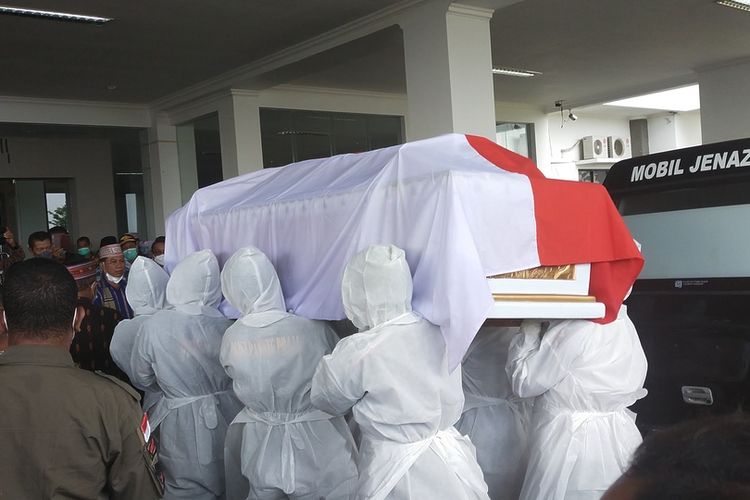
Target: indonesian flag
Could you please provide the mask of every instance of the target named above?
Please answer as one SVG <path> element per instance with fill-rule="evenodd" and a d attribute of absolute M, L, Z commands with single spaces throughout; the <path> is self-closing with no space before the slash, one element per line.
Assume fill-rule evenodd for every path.
<path fill-rule="evenodd" d="M 628 231 L 605 190 L 600 185 L 546 179 L 531 161 L 480 137 L 451 134 L 372 151 L 303 161 L 278 168 L 260 170 L 197 190 L 189 202 L 168 218 L 166 262 L 169 270 L 190 253 L 211 248 L 222 265 L 238 249 L 251 244 L 265 253 L 277 269 L 287 307 L 298 315 L 314 319 L 337 320 L 345 318 L 341 294 L 341 280 L 345 266 L 355 254 L 374 244 L 392 244 L 404 249 L 413 277 L 412 308 L 441 329 L 447 348 L 449 365 L 456 368 L 494 304 L 486 277 L 546 265 L 592 263 L 589 293 L 606 306 L 605 323 L 615 319 L 624 297 L 644 263 Z M 222 312 L 235 319 L 240 313 L 224 302 Z"/>
<path fill-rule="evenodd" d="M 606 306 L 605 318 L 591 321 L 607 324 L 615 319 L 627 293 L 642 269 L 644 260 L 632 237 L 604 187 L 598 184 L 547 179 L 531 160 L 506 149 L 483 137 L 466 135 L 468 142 L 482 156 L 503 170 L 522 174 L 528 177 L 532 188 L 538 260 L 541 266 L 553 266 L 569 264 L 591 263 L 589 293 Z"/>

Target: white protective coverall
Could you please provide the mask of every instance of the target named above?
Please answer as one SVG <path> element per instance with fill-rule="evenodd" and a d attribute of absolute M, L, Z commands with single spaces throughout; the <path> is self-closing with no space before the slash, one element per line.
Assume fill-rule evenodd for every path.
<path fill-rule="evenodd" d="M 169 275 L 157 264 L 153 260 L 139 256 L 135 260 L 131 266 L 126 294 L 126 298 L 134 313 L 134 318 L 120 321 L 116 327 L 110 345 L 110 351 L 113 359 L 120 369 L 133 381 L 133 371 L 130 364 L 133 350 L 140 327 L 154 314 L 167 306 L 166 297 L 166 291 Z M 144 392 L 143 408 L 148 412 L 158 400 L 160 391 L 157 387 L 136 386 Z"/>
<path fill-rule="evenodd" d="M 459 434 L 453 426 L 460 416 L 464 401 L 459 368 L 449 373 L 445 345 L 440 329 L 411 310 L 412 280 L 403 251 L 395 246 L 373 246 L 351 258 L 344 272 L 342 284 L 343 303 L 347 316 L 361 332 L 341 340 L 331 355 L 325 356 L 313 376 L 312 401 L 315 406 L 331 414 L 343 415 L 351 409 L 361 432 L 357 499 L 487 499 L 487 488 L 476 460 L 475 450 L 469 439 Z"/>
<path fill-rule="evenodd" d="M 244 315 L 226 331 L 221 348 L 221 363 L 232 380 L 235 393 L 246 407 L 235 418 L 227 435 L 225 460 L 228 499 L 305 499 L 348 500 L 354 495 L 357 481 L 356 449 L 345 419 L 340 416 L 333 417 L 313 407 L 310 401 L 311 383 L 314 371 L 323 356 L 330 353 L 338 340 L 333 330 L 325 323 L 287 313 L 277 273 L 265 254 L 253 247 L 239 249 L 227 262 L 221 274 L 222 290 L 226 299 Z"/>
<path fill-rule="evenodd" d="M 530 433 L 529 461 L 521 497 L 525 500 L 598 499 L 627 468 L 632 454 L 642 440 L 635 423 L 635 415 L 626 408 L 647 394 L 643 386 L 647 370 L 647 362 L 636 331 L 626 312 L 626 307 L 622 306 L 616 320 L 605 325 L 583 320 L 567 320 L 554 323 L 541 337 L 539 323 L 525 323 L 510 347 L 507 369 L 515 393 L 522 397 L 538 397 L 535 402 Z"/>
<path fill-rule="evenodd" d="M 468 436 L 477 448 L 477 458 L 488 486 L 490 498 L 494 500 L 518 499 L 523 482 L 527 463 L 527 440 L 533 400 L 521 399 L 514 394 L 505 369 L 510 343 L 518 332 L 518 327 L 493 327 L 487 326 L 480 329 L 462 362 L 462 375 L 465 400 L 463 415 L 456 425 L 460 433 Z"/>
<path fill-rule="evenodd" d="M 159 429 L 160 456 L 166 477 L 166 498 L 213 499 L 223 497 L 225 489 L 223 456 L 225 434 L 229 424 L 242 407 L 231 392 L 231 381 L 218 360 L 223 334 L 231 323 L 217 309 L 221 299 L 219 266 L 216 258 L 210 250 L 203 250 L 190 255 L 176 266 L 167 285 L 167 300 L 175 309 L 159 311 L 144 323 L 137 338 L 131 361 L 134 382 L 142 387 L 154 387 L 156 383 L 164 395 L 149 417 L 152 429 Z"/>

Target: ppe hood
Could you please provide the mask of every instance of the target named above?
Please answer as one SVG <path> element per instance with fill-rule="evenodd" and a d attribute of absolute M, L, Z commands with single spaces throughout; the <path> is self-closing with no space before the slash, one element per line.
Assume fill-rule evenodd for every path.
<path fill-rule="evenodd" d="M 276 311 L 285 313 L 286 309 L 281 287 L 275 268 L 265 254 L 255 247 L 249 246 L 239 250 L 227 261 L 221 274 L 221 285 L 224 296 L 232 306 L 245 315 Z"/>
<path fill-rule="evenodd" d="M 135 259 L 129 273 L 127 286 L 125 291 L 127 300 L 136 316 L 153 314 L 158 310 L 165 308 L 166 304 L 166 292 L 169 275 L 160 266 L 150 259 L 140 256 Z"/>
<path fill-rule="evenodd" d="M 167 301 L 177 310 L 188 314 L 197 315 L 201 314 L 216 317 L 223 317 L 217 308 L 221 300 L 220 273 L 218 261 L 211 250 L 202 250 L 189 255 L 174 268 L 167 286 Z"/>
<path fill-rule="evenodd" d="M 344 308 L 347 316 L 360 331 L 374 328 L 388 321 L 411 311 L 411 303 L 413 287 L 411 275 L 404 251 L 395 246 L 374 245 L 353 257 L 345 268 L 342 283 L 342 296 Z"/>

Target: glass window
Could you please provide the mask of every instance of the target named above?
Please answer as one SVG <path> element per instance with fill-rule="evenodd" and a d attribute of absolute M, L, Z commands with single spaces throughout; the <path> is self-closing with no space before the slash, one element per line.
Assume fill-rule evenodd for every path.
<path fill-rule="evenodd" d="M 137 130 L 126 130 L 119 133 L 111 142 L 112 163 L 114 172 L 114 184 L 115 206 L 117 225 L 117 234 L 136 233 L 144 237 L 148 234 L 149 229 L 146 222 L 146 205 L 144 191 L 144 180 L 142 171 L 140 141 Z"/>
<path fill-rule="evenodd" d="M 326 157 L 337 154 L 362 152 L 403 143 L 403 122 L 400 116 L 372 115 L 298 110 L 260 109 L 260 115 L 264 168 L 281 166 L 302 160 Z"/>
<path fill-rule="evenodd" d="M 603 169 L 579 169 L 579 180 L 583 182 L 590 182 L 599 184 L 603 183 L 609 170 Z"/>
<path fill-rule="evenodd" d="M 48 219 L 48 229 L 58 226 L 69 228 L 69 219 L 67 197 L 67 193 L 58 193 L 46 192 L 46 199 Z"/>
<path fill-rule="evenodd" d="M 534 125 L 530 123 L 502 122 L 496 123 L 496 142 L 503 147 L 533 160 L 535 159 L 534 136 Z"/>

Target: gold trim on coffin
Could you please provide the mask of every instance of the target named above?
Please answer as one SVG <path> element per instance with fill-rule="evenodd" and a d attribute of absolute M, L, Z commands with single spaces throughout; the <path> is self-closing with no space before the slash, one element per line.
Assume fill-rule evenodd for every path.
<path fill-rule="evenodd" d="M 544 266 L 491 276 L 487 277 L 490 279 L 533 279 L 556 280 L 575 280 L 575 265 L 570 264 L 559 266 Z"/>
<path fill-rule="evenodd" d="M 506 301 L 517 302 L 521 301 L 532 302 L 561 302 L 592 303 L 596 302 L 596 298 L 592 296 L 566 295 L 538 294 L 492 294 L 494 301 Z"/>

